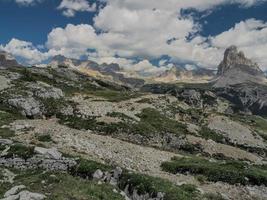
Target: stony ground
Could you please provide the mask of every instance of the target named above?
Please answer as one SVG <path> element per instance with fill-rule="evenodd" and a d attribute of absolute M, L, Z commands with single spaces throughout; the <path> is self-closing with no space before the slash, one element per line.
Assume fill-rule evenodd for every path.
<path fill-rule="evenodd" d="M 159 150 L 153 148 L 140 146 L 119 140 L 106 136 L 96 135 L 89 131 L 81 131 L 72 129 L 58 124 L 56 120 L 25 120 L 21 121 L 17 121 L 11 125 L 17 130 L 16 133 L 17 135 L 15 139 L 30 143 L 39 142 L 35 139 L 37 135 L 50 134 L 54 143 L 46 144 L 55 146 L 65 153 L 80 155 L 94 160 L 113 164 L 136 171 L 150 175 L 167 179 L 177 184 L 190 183 L 198 186 L 199 189 L 204 192 L 218 192 L 224 195 L 230 199 L 241 200 L 251 199 L 251 194 L 258 190 L 257 194 L 263 194 L 265 195 L 262 199 L 267 198 L 266 189 L 267 188 L 234 186 L 223 183 L 208 183 L 202 184 L 196 180 L 193 176 L 187 175 L 179 175 L 181 174 L 174 175 L 161 171 L 160 164 L 164 161 L 170 160 L 174 156 L 183 156 L 181 155 Z M 22 127 L 28 127 L 28 132 L 18 130 Z"/>

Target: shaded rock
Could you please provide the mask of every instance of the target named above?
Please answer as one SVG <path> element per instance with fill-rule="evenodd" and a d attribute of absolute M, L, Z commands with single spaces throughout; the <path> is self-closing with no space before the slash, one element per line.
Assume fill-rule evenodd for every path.
<path fill-rule="evenodd" d="M 7 100 L 7 101 L 9 105 L 14 107 L 19 110 L 20 110 L 21 114 L 25 116 L 33 118 L 42 116 L 41 106 L 39 102 L 32 97 L 25 97 L 20 96 L 12 98 L 11 98 Z"/>
<path fill-rule="evenodd" d="M 15 67 L 20 66 L 17 62 L 15 58 L 10 54 L 4 51 L 0 51 L 0 67 L 2 68 Z"/>
<path fill-rule="evenodd" d="M 34 92 L 34 95 L 40 98 L 47 99 L 51 98 L 54 99 L 59 99 L 64 97 L 64 94 L 61 89 L 53 87 L 47 84 L 43 83 L 39 83 L 37 84 L 31 84 L 27 86 L 30 89 Z"/>
<path fill-rule="evenodd" d="M 9 197 L 9 196 L 17 194 L 17 193 L 23 189 L 27 188 L 23 185 L 18 185 L 20 186 L 15 186 L 6 192 L 5 191 L 4 197 Z"/>
<path fill-rule="evenodd" d="M 14 142 L 12 140 L 6 139 L 0 139 L 0 145 L 10 145 Z"/>
<path fill-rule="evenodd" d="M 47 156 L 54 159 L 60 159 L 62 156 L 63 155 L 59 152 L 58 151 L 56 148 L 52 148 L 48 149 L 40 147 L 35 147 L 34 150 L 35 153 Z"/>
<path fill-rule="evenodd" d="M 93 175 L 93 178 L 98 180 L 102 179 L 102 178 L 104 174 L 100 169 L 99 169 L 95 171 Z"/>
<path fill-rule="evenodd" d="M 218 72 L 217 74 L 218 78 L 215 83 L 213 87 L 226 87 L 226 86 L 238 84 L 243 83 L 253 82 L 254 83 L 266 83 L 266 79 L 264 74 L 257 64 L 246 58 L 243 52 L 239 51 L 238 50 L 236 46 L 232 46 L 228 48 L 227 48 L 224 54 L 224 58 L 223 60 L 218 67 Z"/>

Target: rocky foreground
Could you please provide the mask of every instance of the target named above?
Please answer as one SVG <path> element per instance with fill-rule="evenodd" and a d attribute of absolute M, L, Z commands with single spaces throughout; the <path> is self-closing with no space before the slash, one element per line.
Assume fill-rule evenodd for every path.
<path fill-rule="evenodd" d="M 166 84 L 159 83 L 153 84 L 142 83 L 133 89 L 131 84 L 120 84 L 109 79 L 90 76 L 79 68 L 64 66 L 63 65 L 43 68 L 31 67 L 23 67 L 16 64 L 12 57 L 2 53 L 0 79 L 0 199 L 87 199 L 180 200 L 203 199 L 210 200 L 219 199 L 242 200 L 267 199 L 267 170 L 266 159 L 267 147 L 266 140 L 267 136 L 266 101 L 267 87 L 261 72 L 257 65 L 250 61 L 234 47 L 230 47 L 225 54 L 224 60 L 219 66 L 218 77 L 207 83 L 191 84 L 186 83 Z M 243 73 L 242 77 L 237 77 L 238 83 L 227 81 L 239 71 Z"/>

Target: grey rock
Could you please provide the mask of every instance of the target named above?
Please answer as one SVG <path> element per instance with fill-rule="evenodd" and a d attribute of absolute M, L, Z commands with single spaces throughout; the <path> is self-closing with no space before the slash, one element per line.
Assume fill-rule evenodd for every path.
<path fill-rule="evenodd" d="M 56 148 L 52 148 L 48 149 L 40 147 L 35 147 L 34 150 L 35 153 L 47 156 L 54 159 L 60 159 L 62 156 L 63 155 L 59 152 L 58 151 Z"/>
<path fill-rule="evenodd" d="M 5 191 L 4 197 L 9 197 L 9 196 L 17 194 L 17 193 L 23 189 L 27 188 L 23 185 L 18 185 L 20 186 L 15 186 L 6 192 Z"/>
<path fill-rule="evenodd" d="M 61 89 L 53 87 L 47 84 L 43 83 L 40 83 L 36 84 L 31 84 L 26 87 L 33 91 L 34 95 L 40 98 L 46 99 L 50 98 L 55 99 L 59 99 L 64 97 L 64 94 Z"/>
<path fill-rule="evenodd" d="M 113 176 L 117 181 L 119 179 L 122 173 L 122 169 L 120 167 L 116 167 L 113 171 Z"/>
<path fill-rule="evenodd" d="M 13 144 L 13 141 L 8 139 L 0 139 L 0 145 L 9 145 Z"/>
<path fill-rule="evenodd" d="M 266 82 L 266 79 L 264 74 L 257 64 L 246 58 L 243 52 L 239 52 L 237 48 L 238 47 L 232 46 L 228 48 L 227 48 L 225 52 L 223 61 L 222 61 L 218 67 L 217 79 L 215 82 L 214 87 L 220 88 L 221 87 L 226 87 L 226 86 L 252 82 L 255 83 L 262 83 Z"/>
<path fill-rule="evenodd" d="M 10 54 L 4 51 L 0 51 L 0 67 L 2 68 L 15 67 L 20 66 L 17 62 L 15 58 Z"/>
<path fill-rule="evenodd" d="M 30 191 L 23 191 L 19 193 L 19 200 L 42 200 L 46 198 L 46 196 L 42 194 L 29 192 Z"/>
<path fill-rule="evenodd" d="M 104 174 L 100 169 L 99 169 L 95 171 L 93 175 L 93 178 L 98 180 L 102 179 L 102 178 Z"/>
<path fill-rule="evenodd" d="M 42 112 L 41 110 L 40 103 L 32 97 L 25 97 L 19 96 L 21 97 L 16 97 L 8 99 L 7 101 L 10 106 L 12 106 L 21 111 L 21 114 L 28 117 L 32 117 L 33 118 L 42 116 Z"/>

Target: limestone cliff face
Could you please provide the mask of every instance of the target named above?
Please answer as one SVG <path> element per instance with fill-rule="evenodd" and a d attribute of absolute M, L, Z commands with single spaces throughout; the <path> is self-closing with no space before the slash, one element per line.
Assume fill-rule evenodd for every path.
<path fill-rule="evenodd" d="M 236 46 L 232 46 L 228 48 L 227 48 L 224 54 L 224 58 L 222 62 L 218 65 L 217 79 L 214 85 L 216 87 L 226 87 L 226 86 L 252 82 L 255 83 L 259 83 L 261 84 L 266 83 L 266 79 L 264 74 L 257 64 L 250 60 L 251 59 L 246 58 L 243 52 L 238 50 Z"/>
<path fill-rule="evenodd" d="M 3 68 L 15 66 L 19 66 L 19 65 L 14 57 L 10 54 L 4 51 L 0 51 L 0 67 Z"/>
<path fill-rule="evenodd" d="M 230 69 L 233 68 L 240 66 L 238 65 L 243 65 L 248 66 L 256 71 L 260 73 L 262 72 L 257 64 L 246 58 L 243 52 L 238 50 L 236 46 L 229 46 L 231 47 L 227 48 L 224 54 L 224 58 L 220 65 L 219 64 L 217 75 L 222 75 Z"/>

